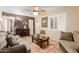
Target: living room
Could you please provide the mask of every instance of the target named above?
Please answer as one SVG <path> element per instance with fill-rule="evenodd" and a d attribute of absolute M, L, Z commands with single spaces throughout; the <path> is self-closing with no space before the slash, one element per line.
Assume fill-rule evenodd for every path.
<path fill-rule="evenodd" d="M 77 33 L 76 38 L 73 37 L 74 35 L 73 36 L 74 31 L 75 31 L 79 31 L 79 27 L 78 26 L 79 22 L 78 18 L 79 20 L 79 7 L 74 6 L 70 7 L 72 6 L 26 6 L 22 7 L 14 6 L 3 6 L 5 7 L 0 7 L 0 32 L 3 32 L 3 31 L 6 32 L 12 36 L 12 35 L 16 36 L 16 38 L 20 38 L 21 39 L 17 41 L 20 41 L 22 45 L 24 41 L 25 45 L 26 43 L 26 48 L 28 48 L 28 52 L 35 53 L 62 53 L 67 52 L 71 53 L 76 52 L 74 53 L 79 52 L 78 45 L 77 47 L 78 43 L 78 40 L 76 41 L 74 40 L 73 42 L 73 38 L 75 39 L 78 39 L 78 33 L 79 33 L 79 32 L 78 32 Z M 17 53 L 17 50 L 24 53 L 25 51 L 20 50 L 22 49 L 27 50 L 23 48 L 25 47 L 23 46 L 19 47 L 19 48 L 14 46 L 15 45 L 17 44 L 15 44 L 13 45 L 8 48 L 10 49 L 7 49 L 1 46 L 0 51 L 1 52 L 10 52 L 8 53 L 12 52 L 13 53 L 13 52 Z M 3 42 L 1 40 L 3 38 L 1 37 L 0 42 L 1 41 L 2 43 L 3 46 Z M 37 14 L 32 14 L 35 12 L 37 12 Z M 62 40 L 65 40 L 69 42 L 65 42 Z M 2 35 L 2 33 L 0 33 L 0 36 L 3 36 Z M 13 49 L 12 46 L 13 46 L 15 48 Z M 11 44 L 11 40 L 9 43 Z M 12 49 L 14 50 L 12 51 L 10 50 Z M 69 47 L 72 46 L 74 47 Z M 76 42 L 76 44 L 74 43 Z M 16 47 L 16 51 L 15 49 Z M 67 44 L 69 45 L 66 45 Z"/>

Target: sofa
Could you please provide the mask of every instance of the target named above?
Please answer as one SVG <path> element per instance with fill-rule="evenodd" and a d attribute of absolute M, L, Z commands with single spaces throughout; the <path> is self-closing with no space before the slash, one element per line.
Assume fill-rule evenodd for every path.
<path fill-rule="evenodd" d="M 31 52 L 31 49 L 27 47 L 27 43 L 23 41 L 23 38 L 20 37 L 20 36 L 17 35 L 14 35 L 10 33 L 10 34 L 7 34 L 7 32 L 4 32 L 4 31 L 0 31 L 0 53 L 30 53 Z M 10 38 L 6 38 L 12 36 L 12 41 L 11 40 Z M 13 42 L 12 42 L 13 41 Z"/>
<path fill-rule="evenodd" d="M 78 53 L 79 51 L 79 31 L 74 31 L 73 33 L 71 32 L 61 32 L 61 35 L 59 44 L 62 48 L 63 51 L 67 53 Z"/>

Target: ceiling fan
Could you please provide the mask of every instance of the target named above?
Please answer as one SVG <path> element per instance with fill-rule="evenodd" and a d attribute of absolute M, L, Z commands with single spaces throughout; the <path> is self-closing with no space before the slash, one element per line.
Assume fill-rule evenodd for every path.
<path fill-rule="evenodd" d="M 32 12 L 33 15 L 39 15 L 45 12 L 46 12 L 46 10 L 40 7 L 35 6 L 35 8 L 34 6 L 32 10 L 25 10 L 28 11 Z"/>

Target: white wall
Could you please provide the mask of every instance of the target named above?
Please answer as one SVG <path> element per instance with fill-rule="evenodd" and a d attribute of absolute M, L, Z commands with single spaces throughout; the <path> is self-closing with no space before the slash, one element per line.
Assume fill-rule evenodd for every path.
<path fill-rule="evenodd" d="M 29 25 L 30 31 L 30 35 L 33 35 L 33 20 L 29 20 Z"/>

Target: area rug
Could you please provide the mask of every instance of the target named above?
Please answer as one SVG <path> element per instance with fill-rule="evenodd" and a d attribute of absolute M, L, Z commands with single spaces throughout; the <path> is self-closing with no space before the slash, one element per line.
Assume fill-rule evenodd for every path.
<path fill-rule="evenodd" d="M 63 52 L 60 46 L 59 47 L 59 42 L 54 40 L 50 39 L 49 43 L 49 47 L 48 45 L 47 47 L 43 49 L 44 48 L 40 48 L 40 46 L 36 44 L 33 42 L 32 43 L 32 39 L 29 35 L 29 37 L 23 37 L 23 38 L 26 42 L 27 44 L 28 42 L 28 46 L 29 45 L 31 49 L 31 53 L 63 53 Z"/>

